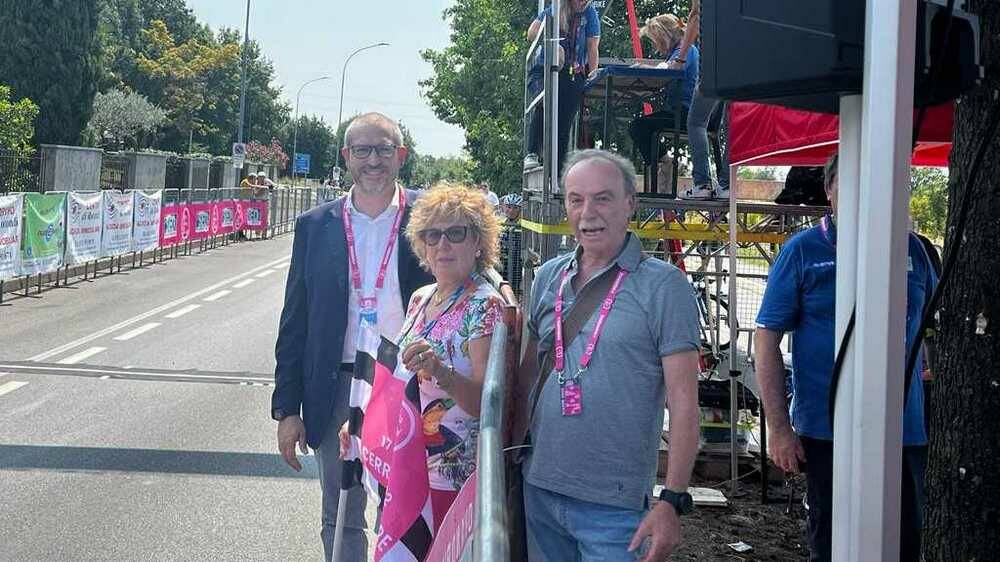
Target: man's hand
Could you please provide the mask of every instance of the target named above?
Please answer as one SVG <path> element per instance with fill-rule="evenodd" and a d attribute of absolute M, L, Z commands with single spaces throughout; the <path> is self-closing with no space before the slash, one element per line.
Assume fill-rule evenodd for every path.
<path fill-rule="evenodd" d="M 768 452 L 774 464 L 786 472 L 791 473 L 800 473 L 800 462 L 805 463 L 805 453 L 800 441 L 791 426 L 786 424 L 768 429 Z"/>
<path fill-rule="evenodd" d="M 303 455 L 308 454 L 308 448 L 306 442 L 304 425 L 300 417 L 296 415 L 284 417 L 278 424 L 277 433 L 278 447 L 282 457 L 289 466 L 296 471 L 301 471 L 302 467 L 296 456 L 295 446 L 298 444 Z"/>
<path fill-rule="evenodd" d="M 633 537 L 628 548 L 630 552 L 636 551 L 646 538 L 649 537 L 649 548 L 643 557 L 638 560 L 642 562 L 662 562 L 681 542 L 681 532 L 680 519 L 673 506 L 666 502 L 660 500 L 655 506 L 644 518 Z"/>

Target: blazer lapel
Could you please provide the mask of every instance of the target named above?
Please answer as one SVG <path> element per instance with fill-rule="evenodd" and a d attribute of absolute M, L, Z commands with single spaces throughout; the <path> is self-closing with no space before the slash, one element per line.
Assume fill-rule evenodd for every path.
<path fill-rule="evenodd" d="M 326 239 L 330 253 L 334 277 L 340 290 L 346 290 L 348 284 L 349 268 L 347 256 L 347 242 L 343 227 L 342 210 L 343 212 L 343 197 L 336 201 L 330 210 L 325 225 Z"/>

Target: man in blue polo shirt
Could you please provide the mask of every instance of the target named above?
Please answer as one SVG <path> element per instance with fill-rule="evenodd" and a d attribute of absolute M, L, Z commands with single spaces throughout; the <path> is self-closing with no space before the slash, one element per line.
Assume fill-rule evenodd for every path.
<path fill-rule="evenodd" d="M 756 371 L 767 417 L 769 453 L 775 464 L 787 472 L 797 473 L 804 468 L 807 477 L 808 527 L 811 561 L 827 561 L 831 559 L 833 438 L 828 405 L 835 354 L 836 233 L 837 185 L 836 154 L 826 166 L 826 192 L 835 214 L 824 218 L 820 225 L 798 234 L 786 243 L 771 269 L 762 304 L 757 317 L 756 346 Z M 923 502 L 923 484 L 927 439 L 923 421 L 923 392 L 918 361 L 913 373 L 904 412 L 901 543 L 900 560 L 919 560 Z M 933 292 L 938 279 L 922 245 L 912 233 L 909 238 L 906 339 L 907 350 L 915 338 L 925 304 Z M 789 415 L 780 342 L 785 332 L 792 332 L 792 397 Z"/>

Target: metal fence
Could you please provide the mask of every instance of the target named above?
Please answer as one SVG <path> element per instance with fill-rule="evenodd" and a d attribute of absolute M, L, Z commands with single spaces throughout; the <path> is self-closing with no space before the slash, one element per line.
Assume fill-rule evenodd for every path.
<path fill-rule="evenodd" d="M 187 179 L 187 170 L 182 160 L 177 155 L 171 155 L 167 157 L 165 175 L 165 186 L 168 188 L 180 188 L 188 184 Z"/>
<path fill-rule="evenodd" d="M 31 154 L 0 150 L 0 193 L 15 192 L 37 192 L 42 191 L 43 158 L 40 153 Z"/>
<path fill-rule="evenodd" d="M 129 160 L 115 153 L 104 153 L 102 161 L 99 184 L 102 189 L 114 189 L 123 190 L 127 188 L 128 180 L 128 175 L 130 164 Z"/>

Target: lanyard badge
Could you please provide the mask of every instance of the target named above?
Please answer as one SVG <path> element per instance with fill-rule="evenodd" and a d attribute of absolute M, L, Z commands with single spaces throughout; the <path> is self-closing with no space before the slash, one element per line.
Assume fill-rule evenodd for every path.
<path fill-rule="evenodd" d="M 563 270 L 555 304 L 555 369 L 560 387 L 562 416 L 574 416 L 582 414 L 582 387 L 580 383 L 580 377 L 588 368 L 598 341 L 622 283 L 627 274 L 625 270 L 619 270 L 613 283 L 601 305 L 597 322 L 584 351 L 576 373 L 569 377 L 565 376 L 565 345 L 563 331 L 563 295 L 568 276 L 568 268 Z"/>
<path fill-rule="evenodd" d="M 376 278 L 374 294 L 367 296 L 363 295 L 362 281 L 358 257 L 355 245 L 355 235 L 346 197 L 343 202 L 343 216 L 345 236 L 347 241 L 349 266 L 353 290 L 358 294 L 359 306 L 359 326 L 376 328 L 378 320 L 378 293 L 383 287 L 388 267 L 399 232 L 405 208 L 405 197 L 400 189 L 398 203 L 398 209 L 389 235 Z"/>

